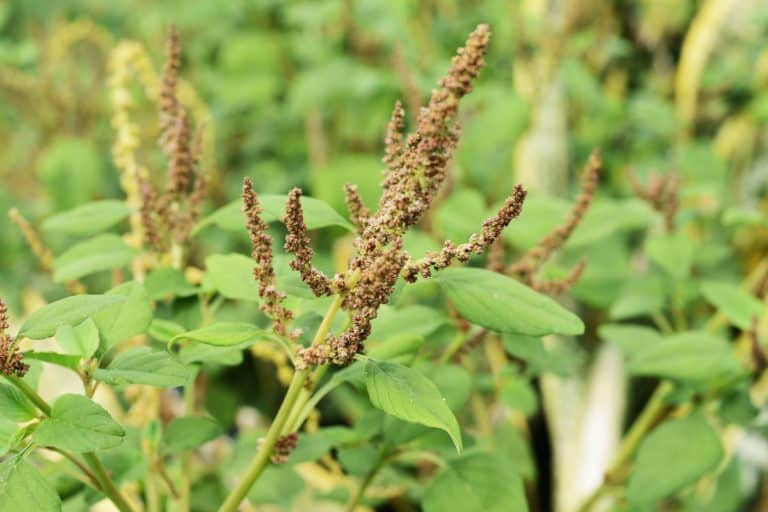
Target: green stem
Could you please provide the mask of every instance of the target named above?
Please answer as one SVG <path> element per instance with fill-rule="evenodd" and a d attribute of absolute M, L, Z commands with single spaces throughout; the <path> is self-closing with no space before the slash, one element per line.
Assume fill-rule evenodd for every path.
<path fill-rule="evenodd" d="M 190 508 L 190 491 L 191 487 L 190 472 L 190 464 L 191 458 L 189 453 L 186 452 L 181 455 L 181 469 L 178 496 L 178 507 L 180 512 L 187 512 Z M 185 415 L 190 415 L 194 414 L 195 404 L 195 381 L 184 387 L 184 409 Z"/>
<path fill-rule="evenodd" d="M 84 459 L 92 471 L 99 482 L 103 492 L 115 505 L 121 512 L 133 512 L 133 508 L 122 495 L 113 482 L 99 458 L 92 452 L 88 452 L 83 454 Z"/>
<path fill-rule="evenodd" d="M 663 381 L 656 389 L 651 398 L 622 441 L 615 457 L 606 473 L 606 481 L 587 498 L 577 512 L 588 512 L 608 490 L 610 485 L 620 479 L 615 474 L 630 460 L 644 436 L 650 431 L 667 412 L 669 407 L 664 401 L 673 389 L 673 385 L 667 381 Z"/>
<path fill-rule="evenodd" d="M 8 380 L 27 396 L 38 409 L 46 416 L 50 416 L 52 411 L 50 405 L 31 387 L 21 378 L 14 376 L 5 375 L 6 379 Z"/>
<path fill-rule="evenodd" d="M 218 512 L 235 512 L 240 504 L 264 470 L 268 464 L 274 448 L 281 435 L 288 420 L 294 414 L 294 410 L 309 373 L 309 369 L 304 368 L 295 371 L 283 401 L 269 429 L 262 445 L 256 456 L 247 469 L 242 479 L 231 492 L 220 507 Z M 312 345 L 318 345 L 324 342 L 334 318 L 340 309 L 343 298 L 341 295 L 336 295 L 315 335 Z"/>
<path fill-rule="evenodd" d="M 117 507 L 122 512 L 133 512 L 132 508 L 125 498 L 121 494 L 108 475 L 103 465 L 96 455 L 93 452 L 83 453 L 83 458 L 88 466 L 91 470 L 102 491 Z M 5 375 L 6 379 L 8 380 L 30 399 L 35 406 L 46 416 L 51 416 L 52 410 L 51 406 L 31 387 L 22 379 L 18 377 Z"/>

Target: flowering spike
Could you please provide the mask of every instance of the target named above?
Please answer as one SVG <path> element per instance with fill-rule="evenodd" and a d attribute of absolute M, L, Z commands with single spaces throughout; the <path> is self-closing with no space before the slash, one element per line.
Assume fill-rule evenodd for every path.
<path fill-rule="evenodd" d="M 289 193 L 284 220 L 288 233 L 285 240 L 285 249 L 296 256 L 290 264 L 291 268 L 299 272 L 303 281 L 310 287 L 316 296 L 332 295 L 333 291 L 331 284 L 331 280 L 320 271 L 312 266 L 313 251 L 304 221 L 302 206 L 300 200 L 302 194 L 300 188 L 293 188 Z"/>
<path fill-rule="evenodd" d="M 266 314 L 272 318 L 274 331 L 285 336 L 294 337 L 299 333 L 287 333 L 286 324 L 292 317 L 292 312 L 281 305 L 286 295 L 275 288 L 275 274 L 273 264 L 272 238 L 267 234 L 267 225 L 260 216 L 263 210 L 260 204 L 252 182 L 247 176 L 243 182 L 242 198 L 243 202 L 243 211 L 246 217 L 247 226 L 252 246 L 252 257 L 256 263 L 253 272 L 254 278 L 259 284 L 259 294 L 263 301 L 261 308 Z"/>
<path fill-rule="evenodd" d="M 345 193 L 345 199 L 350 215 L 352 222 L 356 226 L 358 233 L 362 233 L 371 214 L 369 209 L 365 205 L 356 185 L 345 183 L 344 187 Z"/>
<path fill-rule="evenodd" d="M 516 185 L 513 195 L 507 198 L 504 204 L 496 214 L 484 222 L 480 234 L 473 234 L 468 242 L 457 246 L 452 241 L 446 241 L 440 253 L 431 253 L 418 261 L 408 262 L 401 273 L 406 281 L 415 282 L 418 276 L 429 277 L 433 272 L 447 267 L 455 261 L 466 262 L 472 254 L 480 254 L 498 239 L 502 231 L 512 220 L 520 215 L 527 192 L 521 185 Z"/>
<path fill-rule="evenodd" d="M 403 148 L 403 131 L 405 124 L 405 113 L 402 104 L 399 100 L 396 102 L 389 122 L 387 128 L 385 140 L 385 154 L 383 161 L 387 166 L 388 172 L 395 172 L 400 166 Z M 386 187 L 386 181 L 384 186 Z"/>
<path fill-rule="evenodd" d="M 527 284 L 533 284 L 533 276 L 550 257 L 565 244 L 581 221 L 591 205 L 599 181 L 599 177 L 602 167 L 602 162 L 599 150 L 595 149 L 591 154 L 583 171 L 581 179 L 581 189 L 565 222 L 546 235 L 536 246 L 532 248 L 515 263 L 507 267 L 507 273 L 519 276 Z"/>
<path fill-rule="evenodd" d="M 181 63 L 181 47 L 177 31 L 175 25 L 171 24 L 168 28 L 165 51 L 166 55 L 166 60 L 163 72 L 161 89 L 160 94 L 160 104 L 161 113 L 160 117 L 161 137 L 161 142 L 164 146 L 171 137 L 173 127 L 177 120 L 179 104 L 176 94 L 176 91 Z"/>

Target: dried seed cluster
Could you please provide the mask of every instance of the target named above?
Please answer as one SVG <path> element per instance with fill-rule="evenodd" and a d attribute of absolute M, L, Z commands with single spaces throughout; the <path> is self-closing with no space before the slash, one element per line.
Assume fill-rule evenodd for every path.
<path fill-rule="evenodd" d="M 296 447 L 298 440 L 298 433 L 295 432 L 281 436 L 276 443 L 270 460 L 275 464 L 282 464 L 288 461 L 289 456 Z"/>
<path fill-rule="evenodd" d="M 631 188 L 636 195 L 650 204 L 654 210 L 658 211 L 663 215 L 665 222 L 665 227 L 668 232 L 673 232 L 676 228 L 676 215 L 679 208 L 679 191 L 680 181 L 678 176 L 674 174 L 660 175 L 652 174 L 646 187 L 638 179 L 634 172 L 629 172 L 628 177 Z"/>
<path fill-rule="evenodd" d="M 17 350 L 13 338 L 6 332 L 9 327 L 7 303 L 2 299 L 0 299 L 0 373 L 10 376 L 15 376 L 20 377 L 24 376 L 29 369 L 29 365 L 22 362 L 23 354 Z"/>
<path fill-rule="evenodd" d="M 168 162 L 167 179 L 163 192 L 156 191 L 147 176 L 138 175 L 140 200 L 140 212 L 145 240 L 159 253 L 168 252 L 173 244 L 182 244 L 188 239 L 190 231 L 199 217 L 206 192 L 206 181 L 202 173 L 197 170 L 199 159 L 201 130 L 194 137 L 189 114 L 178 99 L 176 91 L 181 63 L 181 48 L 177 31 L 171 25 L 166 43 L 166 59 L 160 92 L 160 144 Z"/>
<path fill-rule="evenodd" d="M 355 252 L 345 273 L 330 278 L 312 266 L 312 250 L 303 217 L 300 189 L 290 191 L 284 220 L 287 230 L 285 249 L 294 255 L 291 265 L 317 296 L 341 294 L 341 307 L 351 315 L 351 324 L 341 334 L 329 334 L 323 342 L 297 351 L 297 367 L 331 363 L 342 365 L 350 363 L 361 350 L 380 306 L 388 301 L 400 275 L 410 282 L 446 267 L 454 261 L 466 261 L 470 255 L 479 253 L 494 242 L 510 221 L 519 215 L 526 191 L 518 185 L 496 215 L 485 222 L 480 233 L 472 236 L 468 242 L 458 245 L 448 241 L 441 252 L 413 260 L 403 248 L 403 234 L 416 224 L 431 205 L 446 179 L 446 169 L 458 141 L 459 131 L 457 117 L 459 100 L 471 91 L 473 80 L 482 68 L 490 34 L 488 25 L 480 25 L 469 37 L 464 47 L 459 49 L 447 74 L 432 93 L 430 101 L 419 113 L 415 132 L 404 138 L 405 114 L 400 103 L 396 104 L 388 125 L 385 144 L 383 192 L 376 212 L 371 212 L 363 202 L 355 186 L 345 186 L 347 204 L 358 233 L 354 241 Z M 261 267 L 272 247 L 263 241 L 265 226 L 249 216 L 248 221 L 257 265 Z M 254 211 L 247 206 L 254 202 L 252 186 L 248 185 L 243 195 L 246 211 Z M 256 276 L 263 285 L 269 277 L 257 272 Z M 275 322 L 281 313 L 268 311 Z"/>
<path fill-rule="evenodd" d="M 516 277 L 538 291 L 554 295 L 562 293 L 569 289 L 581 276 L 586 266 L 586 262 L 582 261 L 577 264 L 564 279 L 544 282 L 536 280 L 535 276 L 541 268 L 552 256 L 556 252 L 561 249 L 581 222 L 592 203 L 599 181 L 602 164 L 599 150 L 594 150 L 591 154 L 582 173 L 580 191 L 573 205 L 565 222 L 548 234 L 535 246 L 528 251 L 515 262 L 507 267 L 506 273 Z"/>

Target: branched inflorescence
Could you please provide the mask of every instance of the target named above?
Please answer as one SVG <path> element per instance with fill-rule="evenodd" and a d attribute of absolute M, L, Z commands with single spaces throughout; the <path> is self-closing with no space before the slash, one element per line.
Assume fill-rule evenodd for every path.
<path fill-rule="evenodd" d="M 679 208 L 679 191 L 680 181 L 678 176 L 674 174 L 662 175 L 651 174 L 647 187 L 642 184 L 633 172 L 629 172 L 628 179 L 633 192 L 640 198 L 650 204 L 652 208 L 663 215 L 665 223 L 665 227 L 668 232 L 673 232 L 676 228 L 676 215 Z"/>
<path fill-rule="evenodd" d="M 536 290 L 555 295 L 565 292 L 581 277 L 586 266 L 586 262 L 582 260 L 570 271 L 569 275 L 562 279 L 542 282 L 536 280 L 535 276 L 546 262 L 552 257 L 554 253 L 561 249 L 584 218 L 593 200 L 598 185 L 602 164 L 599 151 L 595 149 L 590 156 L 582 173 L 580 192 L 573 205 L 566 220 L 549 233 L 535 246 L 529 250 L 514 263 L 507 267 L 506 273 L 516 277 Z"/>
<path fill-rule="evenodd" d="M 30 367 L 22 361 L 23 355 L 17 348 L 13 338 L 6 332 L 9 327 L 7 304 L 3 299 L 0 299 L 0 373 L 10 376 L 15 376 L 20 377 L 24 376 Z"/>
<path fill-rule="evenodd" d="M 160 136 L 159 141 L 168 162 L 167 178 L 164 190 L 157 193 L 147 176 L 139 175 L 140 214 L 145 240 L 158 253 L 168 252 L 172 245 L 181 245 L 187 240 L 194 224 L 199 217 L 206 190 L 206 181 L 202 173 L 197 170 L 198 154 L 202 144 L 199 140 L 200 130 L 197 136 L 193 136 L 192 123 L 188 112 L 177 98 L 177 87 L 181 62 L 181 48 L 176 28 L 171 25 L 166 44 L 166 62 L 160 87 Z"/>
<path fill-rule="evenodd" d="M 312 266 L 312 251 L 302 211 L 300 189 L 290 191 L 284 220 L 287 230 L 285 249 L 294 255 L 291 265 L 317 296 L 336 294 L 341 297 L 341 307 L 351 315 L 350 326 L 340 334 L 328 334 L 324 340 L 297 351 L 296 363 L 299 368 L 320 364 L 349 364 L 362 349 L 380 306 L 387 302 L 399 277 L 412 282 L 420 276 L 426 277 L 456 261 L 465 262 L 471 254 L 478 254 L 496 241 L 505 227 L 520 214 L 526 191 L 518 185 L 496 215 L 485 221 L 479 234 L 472 235 L 469 241 L 458 245 L 446 241 L 442 252 L 413 260 L 403 248 L 403 235 L 423 217 L 446 179 L 446 167 L 458 142 L 459 130 L 457 119 L 459 100 L 471 91 L 473 81 L 482 67 L 490 33 L 487 25 L 480 25 L 469 37 L 465 46 L 459 49 L 448 73 L 433 92 L 427 106 L 420 111 L 415 132 L 404 138 L 405 113 L 400 102 L 396 104 L 387 128 L 384 162 L 386 167 L 378 209 L 373 213 L 364 204 L 355 186 L 345 185 L 347 204 L 358 234 L 354 241 L 355 253 L 344 273 L 330 278 Z M 258 268 L 266 268 L 263 262 L 271 258 L 271 243 L 264 243 L 265 224 L 257 219 L 258 213 L 251 205 L 256 201 L 250 181 L 246 181 L 243 198 Z M 263 284 L 272 280 L 257 270 L 256 277 Z M 281 312 L 266 310 L 273 318 Z"/>

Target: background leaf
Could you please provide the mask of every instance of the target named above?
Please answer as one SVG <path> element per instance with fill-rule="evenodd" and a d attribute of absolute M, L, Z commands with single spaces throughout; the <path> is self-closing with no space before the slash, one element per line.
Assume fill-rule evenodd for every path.
<path fill-rule="evenodd" d="M 117 295 L 74 295 L 49 304 L 34 312 L 24 323 L 19 332 L 19 336 L 25 336 L 31 339 L 43 339 L 54 335 L 59 325 L 77 325 L 87 318 L 104 309 L 124 302 L 127 298 Z"/>
<path fill-rule="evenodd" d="M 61 396 L 54 402 L 50 417 L 43 420 L 35 432 L 35 441 L 42 446 L 51 446 L 79 453 L 88 452 L 113 448 L 121 444 L 125 435 L 125 431 L 110 415 L 104 408 L 82 395 L 67 394 Z"/>

